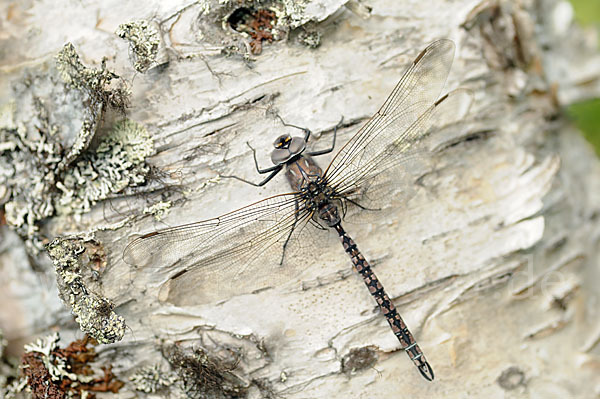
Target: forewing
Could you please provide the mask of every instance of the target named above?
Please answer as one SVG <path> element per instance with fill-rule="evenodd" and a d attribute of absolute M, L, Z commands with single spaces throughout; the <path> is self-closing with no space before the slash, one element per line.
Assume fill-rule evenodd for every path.
<path fill-rule="evenodd" d="M 335 189 L 342 197 L 347 198 L 367 209 L 362 210 L 365 216 L 369 214 L 369 209 L 374 211 L 381 209 L 392 202 L 403 203 L 410 199 L 415 192 L 414 181 L 431 169 L 431 152 L 424 138 L 444 127 L 458 122 L 468 113 L 472 100 L 472 93 L 465 89 L 457 89 L 444 96 L 426 109 L 414 123 L 402 132 L 397 132 L 398 128 L 393 120 L 388 124 L 381 127 L 396 132 L 397 139 L 381 150 L 379 156 L 365 168 L 353 170 L 352 175 L 343 174 L 344 178 L 333 184 Z"/>
<path fill-rule="evenodd" d="M 335 156 L 325 173 L 328 181 L 335 185 L 343 180 L 353 179 L 354 175 L 373 165 L 373 161 L 378 159 L 383 151 L 392 143 L 396 143 L 402 139 L 402 133 L 415 123 L 423 113 L 433 104 L 440 94 L 451 68 L 455 47 L 453 42 L 449 40 L 440 40 L 433 43 L 423 50 L 404 74 L 388 98 L 380 109 L 353 138 L 349 140 Z"/>
<path fill-rule="evenodd" d="M 179 305 L 187 305 L 211 302 L 254 291 L 297 275 L 303 264 L 288 262 L 289 258 L 300 250 L 303 244 L 299 236 L 314 228 L 308 224 L 311 214 L 306 210 L 297 208 L 295 194 L 284 194 L 269 198 L 216 218 L 157 231 L 136 238 L 124 249 L 123 258 L 125 262 L 150 271 L 158 268 L 163 272 L 172 272 L 172 277 L 161 289 L 160 300 Z"/>

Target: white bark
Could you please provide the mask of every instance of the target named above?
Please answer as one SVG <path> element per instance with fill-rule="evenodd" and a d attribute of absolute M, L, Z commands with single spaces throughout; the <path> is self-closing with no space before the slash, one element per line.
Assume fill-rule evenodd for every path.
<path fill-rule="evenodd" d="M 313 8 L 323 43 L 312 50 L 293 40 L 263 44 L 263 52 L 248 63 L 239 56 L 221 56 L 209 30 L 196 21 L 201 7 L 193 4 L 163 26 L 165 45 L 160 54 L 171 57 L 167 68 L 134 75 L 126 43 L 113 34 L 119 24 L 138 19 L 162 21 L 189 3 L 146 2 L 143 9 L 119 2 L 67 3 L 39 2 L 21 13 L 6 34 L 19 40 L 17 55 L 6 58 L 1 69 L 7 80 L 59 51 L 65 41 L 72 41 L 86 65 L 97 65 L 107 55 L 109 68 L 133 82 L 130 117 L 152 132 L 157 152 L 146 161 L 165 173 L 165 182 L 181 186 L 166 197 L 175 203 L 160 223 L 149 216 L 121 228 L 123 220 L 162 199 L 156 195 L 114 198 L 78 218 L 67 216 L 51 218 L 44 231 L 50 236 L 106 228 L 96 233 L 108 254 L 108 267 L 97 290 L 119 305 L 116 309 L 131 329 L 122 342 L 101 347 L 102 357 L 113 364 L 113 371 L 124 381 L 142 365 L 165 363 L 159 349 L 160 340 L 184 342 L 218 353 L 232 347 L 242 358 L 233 373 L 244 381 L 267 378 L 273 391 L 288 398 L 357 397 L 591 397 L 600 390 L 598 344 L 600 340 L 598 244 L 599 237 L 600 165 L 592 150 L 558 110 L 579 99 L 600 93 L 600 57 L 568 16 L 569 4 L 560 1 L 516 2 L 441 1 L 429 2 L 369 1 L 370 17 L 361 2 L 322 2 L 328 6 Z M 297 280 L 253 294 L 182 307 L 159 301 L 159 290 L 172 272 L 139 273 L 123 262 L 120 256 L 131 234 L 212 217 L 288 189 L 282 175 L 260 190 L 232 179 L 217 179 L 218 173 L 235 174 L 258 182 L 247 140 L 257 149 L 261 166 L 268 166 L 271 144 L 283 128 L 268 110 L 276 110 L 286 122 L 310 128 L 319 147 L 329 143 L 329 133 L 341 118 L 354 122 L 372 116 L 396 83 L 405 67 L 429 42 L 444 37 L 453 39 L 458 47 L 447 88 L 467 87 L 474 91 L 475 103 L 456 136 L 477 138 L 447 148 L 436 157 L 435 169 L 421 179 L 415 198 L 380 222 L 346 227 L 375 270 L 437 374 L 434 383 L 424 382 L 399 345 L 333 234 L 327 254 L 310 254 L 310 268 Z M 64 336 L 77 332 L 57 298 L 53 283 L 36 281 L 24 263 L 23 252 L 17 244 L 2 255 L 0 324 L 14 354 L 22 343 L 58 324 Z M 373 347 L 378 359 L 371 367 L 344 374 L 341 364 L 353 348 Z M 359 124 L 339 132 L 342 144 L 357 130 Z M 5 55 L 17 46 L 4 39 Z M 127 385 L 120 394 L 124 396 L 134 388 Z M 254 385 L 249 395 L 261 396 Z M 11 96 L 3 83 L 3 98 Z"/>

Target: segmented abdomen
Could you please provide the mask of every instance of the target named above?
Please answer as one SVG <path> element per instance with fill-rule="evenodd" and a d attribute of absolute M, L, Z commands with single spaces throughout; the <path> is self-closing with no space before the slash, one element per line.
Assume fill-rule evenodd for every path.
<path fill-rule="evenodd" d="M 383 287 L 367 261 L 360 252 L 354 242 L 343 229 L 339 223 L 334 227 L 338 233 L 345 250 L 349 255 L 354 266 L 362 277 L 369 291 L 376 301 L 387 320 L 394 333 L 400 342 L 402 347 L 419 370 L 423 377 L 431 381 L 434 377 L 434 373 L 417 343 L 401 317 L 398 313 L 393 303 L 387 295 Z"/>

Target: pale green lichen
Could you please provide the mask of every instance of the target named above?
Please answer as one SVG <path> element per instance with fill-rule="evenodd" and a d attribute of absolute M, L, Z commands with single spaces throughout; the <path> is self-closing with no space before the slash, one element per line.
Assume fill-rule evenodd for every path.
<path fill-rule="evenodd" d="M 52 241 L 47 247 L 48 252 L 55 266 L 59 294 L 64 303 L 70 308 L 80 326 L 81 330 L 101 343 L 111 343 L 121 340 L 124 335 L 126 326 L 124 319 L 113 311 L 115 304 L 95 293 L 86 286 L 81 274 L 82 267 L 81 258 L 86 249 L 84 245 L 85 241 L 76 237 L 70 238 L 58 238 Z"/>
<path fill-rule="evenodd" d="M 161 201 L 151 206 L 144 209 L 144 214 L 150 214 L 154 216 L 155 220 L 159 221 L 163 219 L 172 205 L 172 201 Z"/>
<path fill-rule="evenodd" d="M 111 88 L 111 80 L 119 78 L 116 74 L 108 70 L 104 59 L 100 69 L 90 68 L 82 64 L 79 57 L 71 43 L 67 43 L 56 57 L 56 65 L 61 77 L 66 84 L 87 94 L 90 98 L 89 105 L 83 112 L 83 120 L 75 141 L 59 165 L 60 170 L 77 158 L 88 146 L 95 133 L 105 107 L 109 105 L 124 112 L 131 94 L 129 87 L 121 81 L 120 87 Z"/>
<path fill-rule="evenodd" d="M 55 332 L 44 338 L 38 338 L 35 342 L 23 345 L 26 352 L 35 352 L 40 353 L 46 356 L 50 356 L 50 353 L 57 348 L 57 344 L 60 339 L 58 332 Z"/>
<path fill-rule="evenodd" d="M 153 141 L 148 131 L 141 125 L 129 119 L 124 119 L 116 123 L 106 140 L 102 141 L 98 148 L 97 153 L 107 152 L 111 151 L 111 147 L 115 147 L 120 150 L 121 149 L 127 153 L 127 159 L 133 162 L 140 162 L 150 155 L 154 152 Z"/>
<path fill-rule="evenodd" d="M 144 182 L 150 168 L 144 162 L 145 158 L 154 152 L 153 141 L 149 133 L 143 126 L 125 118 L 114 125 L 111 131 L 102 139 L 94 153 L 87 153 L 66 172 L 63 181 L 56 185 L 61 192 L 54 205 L 58 214 L 83 213 L 89 211 L 94 204 L 107 198 L 112 194 L 117 193 L 127 187 L 138 185 Z"/>
<path fill-rule="evenodd" d="M 122 83 L 120 88 L 111 81 L 119 77 L 107 70 L 104 61 L 100 69 L 83 66 L 73 46 L 67 43 L 57 57 L 55 65 L 47 65 L 43 68 L 25 70 L 21 79 L 13 82 L 14 100 L 0 107 L 0 205 L 4 205 L 7 223 L 23 237 L 29 250 L 35 254 L 43 247 L 38 225 L 42 220 L 56 215 L 79 214 L 89 211 L 95 203 L 129 186 L 142 183 L 148 170 L 143 160 L 152 150 L 152 142 L 148 133 L 142 126 L 127 120 L 117 123 L 96 148 L 89 148 L 103 119 L 104 109 L 108 106 L 123 111 L 128 101 L 129 91 Z"/>
<path fill-rule="evenodd" d="M 210 1 L 211 0 L 199 0 L 198 3 L 198 5 L 200 9 L 200 15 L 204 15 L 209 13 L 211 8 Z M 220 2 L 224 3 L 228 1 L 229 0 L 220 0 Z"/>
<path fill-rule="evenodd" d="M 5 389 L 4 396 L 1 396 L 2 392 L 2 386 L 0 383 L 0 398 L 9 399 L 24 398 L 28 398 L 30 395 L 25 395 L 24 391 L 27 386 L 27 378 L 14 378 L 11 383 L 7 384 Z"/>
<path fill-rule="evenodd" d="M 157 30 L 144 20 L 139 20 L 119 25 L 116 34 L 120 37 L 128 41 L 134 57 L 134 69 L 141 73 L 145 72 L 156 63 L 156 57 L 158 53 L 160 42 L 160 37 Z"/>
<path fill-rule="evenodd" d="M 319 47 L 321 43 L 321 32 L 314 30 L 305 30 L 300 33 L 298 37 L 300 42 L 306 46 L 313 49 Z"/>
<path fill-rule="evenodd" d="M 310 18 L 306 16 L 304 12 L 306 7 L 310 2 L 310 0 L 278 0 L 283 5 L 284 9 L 284 13 L 287 18 L 288 26 L 292 29 L 296 28 L 310 21 Z"/>
<path fill-rule="evenodd" d="M 106 105 L 109 104 L 116 108 L 123 109 L 127 104 L 130 93 L 129 88 L 121 81 L 121 86 L 115 89 L 110 87 L 111 80 L 119 78 L 116 74 L 107 69 L 105 60 L 103 60 L 100 69 L 90 68 L 82 64 L 78 55 L 74 47 L 71 43 L 66 43 L 56 57 L 56 65 L 61 77 L 66 84 L 83 91 L 86 91 L 93 99 Z"/>
<path fill-rule="evenodd" d="M 160 391 L 167 387 L 171 386 L 177 382 L 178 376 L 174 373 L 170 371 L 163 371 L 159 364 L 155 365 L 143 367 L 139 369 L 129 378 L 132 382 L 136 390 L 148 393 L 155 393 Z"/>
<path fill-rule="evenodd" d="M 76 316 L 76 320 L 79 324 L 81 329 L 100 343 L 104 344 L 117 342 L 123 338 L 126 326 L 124 319 L 113 311 L 115 305 L 107 299 L 99 296 L 89 291 L 88 295 L 82 296 L 79 300 L 75 300 L 75 295 L 73 295 L 73 304 L 72 311 Z"/>

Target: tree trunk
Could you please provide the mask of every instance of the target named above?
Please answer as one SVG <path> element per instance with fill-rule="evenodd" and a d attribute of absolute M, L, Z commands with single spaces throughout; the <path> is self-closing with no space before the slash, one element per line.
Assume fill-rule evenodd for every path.
<path fill-rule="evenodd" d="M 7 356 L 19 355 L 23 344 L 57 330 L 65 344 L 84 335 L 69 313 L 73 312 L 83 329 L 104 344 L 97 347 L 99 364 L 111 365 L 113 373 L 127 384 L 118 391 L 123 397 L 136 390 L 171 396 L 324 398 L 387 397 L 593 397 L 600 385 L 599 263 L 600 165 L 592 150 L 561 112 L 562 107 L 600 92 L 600 60 L 595 41 L 572 22 L 570 4 L 559 0 L 455 2 L 321 1 L 253 3 L 242 9 L 241 2 L 145 2 L 144 7 L 107 1 L 82 4 L 47 2 L 5 6 L 2 72 L 2 125 L 0 193 L 8 225 L 2 228 L 0 328 L 8 342 Z M 413 183 L 413 198 L 371 223 L 346 223 L 344 227 L 363 252 L 431 364 L 437 378 L 429 384 L 410 362 L 331 230 L 327 243 L 307 243 L 306 268 L 298 278 L 274 274 L 269 288 L 250 293 L 231 287 L 207 273 L 204 280 L 173 279 L 182 269 L 136 268 L 122 261 L 122 252 L 134 234 L 214 217 L 290 189 L 282 174 L 258 189 L 222 174 L 260 182 L 247 141 L 255 149 L 260 167 L 270 166 L 271 142 L 282 133 L 301 134 L 280 121 L 310 129 L 313 148 L 326 148 L 342 116 L 335 152 L 376 112 L 409 64 L 429 42 L 446 37 L 457 43 L 454 63 L 444 92 L 463 86 L 475 94 L 470 112 L 460 123 L 433 135 L 433 165 Z M 37 161 L 28 163 L 16 155 L 26 139 L 15 139 L 17 130 L 32 143 L 59 141 L 60 150 L 29 151 Z M 63 158 L 57 162 L 37 181 L 34 170 L 57 153 Z M 122 111 L 128 91 L 114 86 L 114 81 L 128 82 L 131 92 L 126 116 Z M 70 235 L 49 248 L 59 275 L 40 245 Z M 86 77 L 87 86 L 67 85 L 61 78 Z M 56 68 L 55 56 L 71 41 L 83 67 L 76 63 L 71 49 L 63 49 Z M 106 68 L 120 76 L 117 80 L 99 66 L 106 56 Z M 315 158 L 324 169 L 332 155 Z M 103 87 L 92 85 L 88 67 Z"/>

